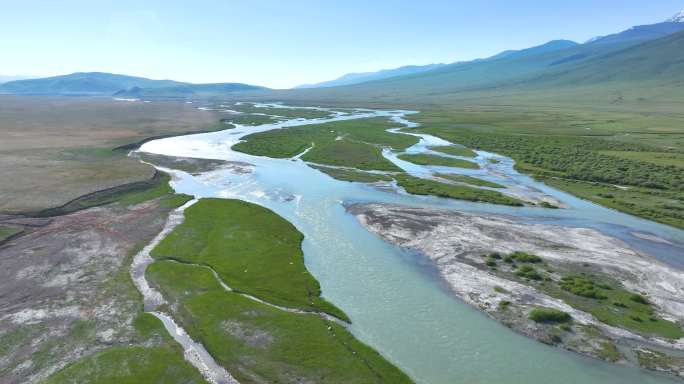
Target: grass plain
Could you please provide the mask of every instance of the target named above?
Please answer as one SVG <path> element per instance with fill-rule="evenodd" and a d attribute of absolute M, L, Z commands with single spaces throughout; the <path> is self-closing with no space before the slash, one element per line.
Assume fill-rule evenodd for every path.
<path fill-rule="evenodd" d="M 0 212 L 5 213 L 33 212 L 62 205 L 82 195 L 128 183 L 151 179 L 154 174 L 154 169 L 126 156 L 126 151 L 111 151 L 116 147 L 155 136 L 219 129 L 225 129 L 226 125 L 216 124 L 225 114 L 198 110 L 190 104 L 179 102 L 164 102 L 142 103 L 117 101 L 107 98 L 86 98 L 10 96 L 2 95 L 0 99 L 0 179 L 5 180 L 0 186 Z"/>
<path fill-rule="evenodd" d="M 615 106 L 613 110 L 598 109 L 575 110 L 568 106 L 556 109 L 503 106 L 430 109 L 413 118 L 422 124 L 419 130 L 471 148 L 486 150 L 503 154 L 513 158 L 519 171 L 530 174 L 553 186 L 581 197 L 618 210 L 681 228 L 684 224 L 684 170 L 681 164 L 684 142 L 679 140 L 684 134 L 677 122 L 684 121 L 684 116 L 674 112 L 660 112 L 640 113 L 638 109 L 629 112 Z"/>

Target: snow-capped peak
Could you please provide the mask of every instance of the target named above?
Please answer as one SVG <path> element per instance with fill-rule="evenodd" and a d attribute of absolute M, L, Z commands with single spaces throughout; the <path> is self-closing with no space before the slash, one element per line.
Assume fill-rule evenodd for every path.
<path fill-rule="evenodd" d="M 675 16 L 668 20 L 668 22 L 683 23 L 684 23 L 684 9 L 677 14 Z"/>

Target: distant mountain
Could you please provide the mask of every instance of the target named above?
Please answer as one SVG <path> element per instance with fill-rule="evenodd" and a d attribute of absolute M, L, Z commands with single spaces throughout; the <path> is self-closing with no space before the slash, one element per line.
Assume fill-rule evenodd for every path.
<path fill-rule="evenodd" d="M 481 61 L 494 60 L 506 58 L 511 58 L 556 51 L 569 48 L 579 44 L 568 40 L 554 40 L 542 45 L 522 50 L 508 50 L 486 59 L 480 59 L 469 62 L 461 62 L 449 64 L 432 64 L 421 66 L 405 66 L 393 69 L 381 70 L 376 72 L 356 73 L 352 73 L 344 75 L 334 80 L 313 84 L 295 87 L 295 89 L 318 88 L 322 88 L 342 86 L 358 84 L 403 76 L 420 74 L 450 66 L 481 62 Z"/>
<path fill-rule="evenodd" d="M 135 87 L 125 90 L 121 90 L 115 93 L 114 96 L 121 97 L 133 97 L 137 98 L 146 97 L 161 97 L 170 98 L 197 97 L 219 95 L 230 93 L 241 92 L 267 90 L 268 88 L 239 83 L 221 83 L 197 84 L 181 83 L 183 84 L 165 87 L 147 88 Z"/>
<path fill-rule="evenodd" d="M 586 42 L 589 44 L 622 43 L 632 43 L 632 44 L 656 39 L 668 36 L 679 31 L 684 30 L 684 10 L 663 22 L 649 25 L 644 25 L 636 26 L 622 32 L 605 36 L 601 36 L 593 38 Z"/>
<path fill-rule="evenodd" d="M 483 60 L 511 59 L 512 58 L 558 51 L 578 46 L 580 43 L 568 40 L 554 40 L 544 44 L 530 48 L 519 50 L 508 50 Z"/>
<path fill-rule="evenodd" d="M 0 85 L 0 92 L 6 93 L 19 94 L 50 95 L 58 94 L 65 95 L 108 95 L 123 89 L 127 89 L 133 87 L 164 87 L 183 84 L 169 80 L 151 80 L 145 78 L 114 74 L 97 72 L 92 72 L 84 73 L 80 72 L 67 75 L 36 79 L 13 81 Z"/>
<path fill-rule="evenodd" d="M 170 97 L 189 96 L 198 93 L 222 93 L 246 90 L 264 89 L 265 88 L 235 83 L 213 84 L 193 84 L 167 80 L 153 80 L 145 78 L 98 72 L 89 72 L 87 73 L 75 73 L 67 75 L 37 79 L 13 81 L 0 85 L 0 93 L 32 95 L 122 95 L 136 94 L 143 95 L 154 95 L 160 97 Z"/>
<path fill-rule="evenodd" d="M 310 88 L 319 88 L 341 86 L 346 85 L 350 85 L 397 76 L 406 75 L 428 71 L 446 65 L 444 64 L 428 64 L 430 65 L 417 66 L 415 65 L 399 67 L 400 68 L 382 70 L 375 72 L 353 73 L 346 74 L 336 79 L 314 84 L 301 85 L 296 87 L 297 89 Z"/>
<path fill-rule="evenodd" d="M 533 92 L 538 95 L 583 92 L 588 95 L 613 95 L 608 97 L 619 99 L 616 95 L 629 93 L 634 98 L 669 98 L 673 100 L 684 99 L 684 24 L 683 12 L 666 22 L 651 25 L 634 27 L 626 31 L 581 44 L 563 40 L 552 41 L 543 45 L 516 51 L 505 51 L 489 58 L 445 65 L 426 71 L 338 87 L 294 90 L 280 94 L 280 98 L 285 100 L 289 97 L 310 100 L 345 100 L 359 99 L 393 102 L 439 100 L 446 98 L 459 99 L 512 95 L 519 97 L 530 97 Z"/>
<path fill-rule="evenodd" d="M 679 23 L 684 23 L 684 10 L 682 10 L 671 18 L 666 21 L 670 22 Z"/>
<path fill-rule="evenodd" d="M 16 75 L 11 76 L 5 75 L 0 75 L 0 84 L 12 81 L 29 79 L 33 77 L 30 76 L 26 76 Z"/>
<path fill-rule="evenodd" d="M 580 63 L 563 67 L 540 74 L 534 78 L 526 79 L 523 84 L 527 87 L 544 87 L 599 85 L 613 84 L 648 83 L 655 85 L 665 85 L 682 93 L 684 92 L 684 29 L 668 36 L 632 46 L 628 48 L 592 58 Z"/>

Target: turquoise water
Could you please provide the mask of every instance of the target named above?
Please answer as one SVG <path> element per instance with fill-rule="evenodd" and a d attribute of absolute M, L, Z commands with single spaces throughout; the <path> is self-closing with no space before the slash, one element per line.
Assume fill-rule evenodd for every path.
<path fill-rule="evenodd" d="M 543 192 L 556 197 L 570 208 L 561 210 L 550 210 L 530 207 L 516 208 L 464 202 L 430 197 L 419 197 L 381 191 L 367 185 L 336 181 L 298 161 L 256 157 L 230 151 L 230 147 L 244 134 L 281 127 L 269 125 L 157 140 L 145 144 L 141 150 L 166 155 L 245 161 L 255 165 L 253 174 L 237 175 L 224 170 L 194 176 L 175 171 L 174 190 L 200 197 L 238 198 L 266 206 L 292 222 L 305 236 L 303 247 L 307 266 L 320 282 L 325 297 L 345 311 L 353 321 L 350 329 L 357 337 L 371 345 L 420 383 L 667 383 L 675 380 L 638 369 L 613 365 L 544 345 L 515 333 L 454 297 L 440 279 L 431 264 L 421 257 L 384 242 L 361 227 L 353 217 L 345 212 L 342 203 L 355 201 L 382 202 L 468 211 L 509 214 L 526 221 L 590 227 L 621 238 L 639 250 L 657 250 L 657 257 L 674 265 L 682 263 L 684 232 L 597 206 L 552 189 L 514 171 L 508 158 L 490 173 L 482 176 Z M 633 236 L 634 231 L 656 234 L 672 244 L 655 243 Z M 305 123 L 291 121 L 283 125 L 290 126 Z M 415 168 L 411 172 L 422 173 L 427 169 Z M 493 154 L 481 153 L 480 161 Z"/>

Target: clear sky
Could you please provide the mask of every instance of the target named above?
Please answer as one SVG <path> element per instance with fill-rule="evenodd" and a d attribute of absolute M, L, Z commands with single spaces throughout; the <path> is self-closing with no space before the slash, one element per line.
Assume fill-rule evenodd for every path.
<path fill-rule="evenodd" d="M 404 65 L 459 61 L 489 56 L 503 50 L 524 48 L 560 38 L 584 41 L 594 36 L 612 33 L 637 25 L 662 21 L 684 8 L 684 0 L 421 0 L 317 0 L 196 0 L 192 1 L 66 0 L 57 1 L 33 0 L 0 0 L 0 75 L 28 75 L 41 76 L 63 74 L 79 71 L 100 71 L 195 82 L 242 82 L 280 88 L 332 79 L 348 72 L 371 71 Z"/>

